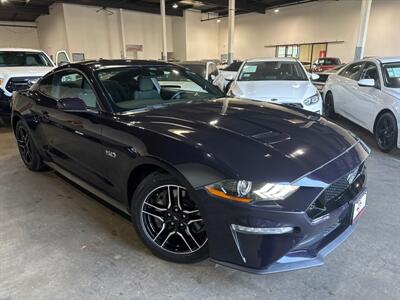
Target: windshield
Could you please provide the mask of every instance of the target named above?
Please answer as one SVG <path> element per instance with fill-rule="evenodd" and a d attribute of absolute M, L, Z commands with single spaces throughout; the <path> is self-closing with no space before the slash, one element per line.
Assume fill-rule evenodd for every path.
<path fill-rule="evenodd" d="M 267 81 L 271 80 L 282 81 L 291 81 L 308 80 L 308 79 L 302 67 L 298 62 L 284 61 L 262 61 L 258 62 L 247 62 L 242 69 L 238 81 Z"/>
<path fill-rule="evenodd" d="M 196 64 L 184 63 L 179 65 L 189 69 L 195 73 L 203 77 L 204 79 L 206 76 L 206 65 L 202 64 Z"/>
<path fill-rule="evenodd" d="M 318 59 L 316 64 L 319 65 L 339 65 L 341 63 L 339 59 L 337 58 L 322 58 Z"/>
<path fill-rule="evenodd" d="M 49 67 L 53 66 L 51 62 L 43 53 L 37 52 L 29 52 L 7 51 L 0 51 L 0 67 L 17 67 L 34 66 L 41 67 L 39 66 Z"/>
<path fill-rule="evenodd" d="M 173 104 L 191 101 L 208 100 L 224 96 L 218 89 L 194 73 L 178 67 L 170 66 L 152 66 L 150 67 L 132 67 L 114 68 L 98 71 L 97 76 L 108 94 L 112 104 L 116 110 L 121 111 L 131 110 L 167 104 Z"/>
<path fill-rule="evenodd" d="M 392 63 L 388 63 L 382 64 L 382 70 L 384 79 L 384 83 L 386 87 L 393 88 L 400 88 L 400 62 L 396 62 Z"/>

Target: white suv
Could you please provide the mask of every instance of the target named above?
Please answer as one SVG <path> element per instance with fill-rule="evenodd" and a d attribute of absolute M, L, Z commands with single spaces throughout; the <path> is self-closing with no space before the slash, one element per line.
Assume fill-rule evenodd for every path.
<path fill-rule="evenodd" d="M 47 54 L 40 50 L 13 48 L 0 48 L 0 117 L 8 117 L 10 114 L 10 100 L 13 92 L 19 90 L 26 89 L 33 85 L 36 81 L 55 67 L 54 64 Z"/>

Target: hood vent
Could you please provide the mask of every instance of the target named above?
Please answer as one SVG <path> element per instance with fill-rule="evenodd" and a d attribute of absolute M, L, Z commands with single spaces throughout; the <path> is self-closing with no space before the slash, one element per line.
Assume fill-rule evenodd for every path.
<path fill-rule="evenodd" d="M 269 144 L 269 145 L 278 143 L 290 139 L 290 136 L 287 134 L 282 133 L 273 131 L 270 131 L 266 132 L 254 135 L 251 137 L 263 143 L 264 144 Z"/>

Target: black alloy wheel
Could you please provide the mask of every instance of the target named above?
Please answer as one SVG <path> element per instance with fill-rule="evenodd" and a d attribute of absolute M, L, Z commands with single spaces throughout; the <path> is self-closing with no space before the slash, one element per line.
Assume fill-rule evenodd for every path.
<path fill-rule="evenodd" d="M 199 210 L 195 203 L 190 197 L 186 188 L 180 184 L 170 174 L 154 173 L 144 179 L 137 189 L 133 198 L 134 204 L 134 224 L 140 236 L 145 243 L 152 251 L 157 256 L 170 261 L 182 263 L 191 263 L 199 261 L 208 256 L 207 237 L 204 223 Z"/>
<path fill-rule="evenodd" d="M 388 111 L 380 116 L 376 124 L 375 131 L 375 138 L 377 142 L 379 149 L 384 152 L 389 152 L 395 148 L 396 148 L 398 131 L 397 124 L 396 120 L 393 114 Z"/>
<path fill-rule="evenodd" d="M 325 97 L 324 104 L 324 116 L 328 118 L 332 118 L 335 116 L 334 103 L 333 96 L 331 92 L 328 92 Z"/>
<path fill-rule="evenodd" d="M 35 171 L 40 171 L 46 169 L 46 167 L 43 163 L 39 154 L 35 146 L 28 128 L 22 121 L 18 121 L 15 129 L 15 133 L 18 147 L 20 155 L 24 163 L 30 170 Z"/>

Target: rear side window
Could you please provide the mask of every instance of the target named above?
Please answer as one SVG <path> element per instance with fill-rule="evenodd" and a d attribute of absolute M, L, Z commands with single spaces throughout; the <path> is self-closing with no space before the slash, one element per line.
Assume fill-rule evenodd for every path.
<path fill-rule="evenodd" d="M 89 83 L 86 79 L 81 73 L 74 71 L 65 71 L 63 72 L 59 72 L 45 78 L 40 82 L 39 89 L 42 93 L 54 99 L 58 100 L 64 98 L 79 98 L 83 100 L 88 108 L 97 109 L 97 98 L 92 88 Z"/>
<path fill-rule="evenodd" d="M 340 72 L 339 75 L 354 80 L 358 80 L 361 68 L 363 64 L 363 62 L 359 62 L 350 65 Z"/>

